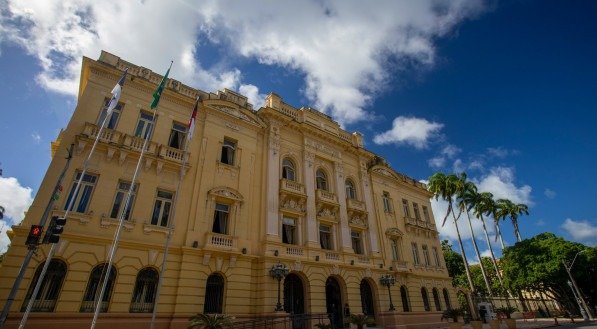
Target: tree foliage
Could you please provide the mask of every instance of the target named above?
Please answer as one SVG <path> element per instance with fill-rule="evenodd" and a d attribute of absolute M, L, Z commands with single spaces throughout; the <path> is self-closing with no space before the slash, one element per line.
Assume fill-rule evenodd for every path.
<path fill-rule="evenodd" d="M 542 233 L 530 239 L 525 239 L 511 247 L 506 248 L 500 264 L 503 271 L 506 286 L 513 290 L 541 291 L 556 299 L 568 305 L 575 305 L 571 289 L 568 284 L 569 277 L 564 267 L 563 261 L 569 266 L 576 255 L 576 259 L 571 272 L 586 300 L 594 306 L 597 301 L 597 289 L 594 284 L 597 277 L 597 247 L 588 247 L 579 243 L 567 241 L 550 233 Z"/>
<path fill-rule="evenodd" d="M 442 250 L 448 272 L 450 277 L 452 277 L 452 282 L 454 286 L 459 287 L 467 288 L 467 282 L 465 270 L 464 263 L 462 256 L 457 252 L 453 250 L 449 240 L 442 240 L 441 243 Z"/>

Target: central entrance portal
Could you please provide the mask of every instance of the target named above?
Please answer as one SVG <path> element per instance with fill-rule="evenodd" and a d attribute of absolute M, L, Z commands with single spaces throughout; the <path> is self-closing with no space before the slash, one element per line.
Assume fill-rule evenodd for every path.
<path fill-rule="evenodd" d="M 328 277 L 326 284 L 326 304 L 327 312 L 329 315 L 331 324 L 333 328 L 344 328 L 343 319 L 343 314 L 342 312 L 343 308 L 341 291 L 340 286 L 337 280 L 332 277 Z"/>
<path fill-rule="evenodd" d="M 304 290 L 302 282 L 298 275 L 292 273 L 287 275 L 284 281 L 284 310 L 292 315 L 292 329 L 304 329 L 306 326 L 303 316 L 305 312 L 304 301 Z"/>

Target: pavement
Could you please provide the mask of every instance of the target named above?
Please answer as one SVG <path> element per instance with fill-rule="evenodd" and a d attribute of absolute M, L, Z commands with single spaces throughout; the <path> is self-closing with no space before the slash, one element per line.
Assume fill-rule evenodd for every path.
<path fill-rule="evenodd" d="M 596 320 L 585 322 L 581 319 L 575 319 L 574 323 L 568 318 L 557 318 L 558 324 L 556 324 L 553 318 L 539 318 L 535 319 L 526 319 L 528 320 L 520 319 L 516 319 L 516 329 L 528 329 L 545 328 L 561 326 L 566 326 L 579 325 L 584 324 L 597 325 L 597 321 Z M 508 329 L 504 321 L 501 321 L 500 329 Z M 466 324 L 461 328 L 466 329 L 472 329 L 471 324 Z M 491 329 L 488 323 L 483 324 L 483 329 Z M 441 329 L 448 328 L 448 326 L 437 328 L 435 329 Z"/>

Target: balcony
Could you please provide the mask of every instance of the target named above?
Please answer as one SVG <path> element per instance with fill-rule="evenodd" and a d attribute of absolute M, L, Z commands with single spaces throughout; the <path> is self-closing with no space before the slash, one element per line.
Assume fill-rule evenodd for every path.
<path fill-rule="evenodd" d="M 100 136 L 99 140 L 105 143 L 118 144 L 120 143 L 120 139 L 122 135 L 120 132 L 110 129 L 104 128 Z M 99 131 L 99 127 L 86 121 L 82 134 L 92 139 L 96 138 Z"/>
<path fill-rule="evenodd" d="M 304 255 L 304 251 L 303 248 L 299 247 L 286 247 L 286 254 L 292 256 L 302 256 Z"/>
<path fill-rule="evenodd" d="M 366 212 L 366 210 L 365 203 L 361 201 L 354 199 L 347 198 L 346 201 L 347 207 L 349 211 L 365 212 Z"/>
<path fill-rule="evenodd" d="M 153 312 L 154 302 L 131 302 L 130 311 L 132 313 L 149 313 Z"/>
<path fill-rule="evenodd" d="M 288 192 L 297 194 L 304 195 L 304 185 L 294 181 L 292 181 L 285 179 L 281 179 L 280 182 L 280 190 Z"/>
<path fill-rule="evenodd" d="M 340 261 L 340 254 L 335 252 L 326 252 L 325 255 L 326 260 Z"/>
<path fill-rule="evenodd" d="M 160 145 L 159 150 L 159 156 L 164 159 L 176 162 L 182 163 L 185 159 L 186 152 L 182 150 L 174 148 L 164 145 Z"/>
<path fill-rule="evenodd" d="M 393 270 L 397 272 L 408 272 L 408 264 L 406 261 L 400 260 L 394 260 L 392 263 Z"/>
<path fill-rule="evenodd" d="M 131 149 L 140 153 L 145 143 L 145 139 L 138 137 L 125 134 L 123 141 L 123 146 Z M 147 154 L 156 155 L 157 143 L 151 141 L 147 141 L 145 153 Z"/>
<path fill-rule="evenodd" d="M 361 264 L 370 264 L 371 262 L 370 258 L 366 256 L 361 256 L 357 257 L 357 262 Z"/>
<path fill-rule="evenodd" d="M 83 301 L 81 305 L 80 312 L 86 313 L 90 312 L 94 312 L 95 308 L 95 302 L 93 301 Z M 108 308 L 108 303 L 107 301 L 103 301 L 100 310 L 100 312 L 107 312 Z"/>
<path fill-rule="evenodd" d="M 316 197 L 318 202 L 325 202 L 325 203 L 337 205 L 336 196 L 335 194 L 324 190 L 318 189 L 316 191 Z"/>
<path fill-rule="evenodd" d="M 206 248 L 210 248 L 230 250 L 236 247 L 236 242 L 234 237 L 229 235 L 210 232 L 208 232 L 206 236 Z"/>

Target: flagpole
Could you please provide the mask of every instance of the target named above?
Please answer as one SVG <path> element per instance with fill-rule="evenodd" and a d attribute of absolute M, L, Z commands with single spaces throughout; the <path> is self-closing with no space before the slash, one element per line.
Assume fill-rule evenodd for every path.
<path fill-rule="evenodd" d="M 143 146 L 133 176 L 129 189 L 127 193 L 126 200 L 124 204 L 124 208 L 120 209 L 119 214 L 119 223 L 115 233 L 109 256 L 106 273 L 102 285 L 99 296 L 95 295 L 96 305 L 94 315 L 90 328 L 93 329 L 95 328 L 100 311 L 103 297 L 111 272 L 113 260 L 117 249 L 124 222 L 124 217 L 125 211 L 128 207 L 135 184 L 138 176 L 141 163 L 144 156 L 148 141 L 152 132 L 149 130 L 149 134 L 145 133 Z M 154 99 L 151 105 L 153 111 L 152 116 L 152 122 L 154 122 L 155 116 L 163 88 L 173 63 L 172 60 L 166 74 L 157 89 L 154 93 Z"/>
<path fill-rule="evenodd" d="M 111 112 L 119 100 L 115 98 L 120 96 L 120 91 L 118 91 L 118 95 L 114 94 L 107 108 L 106 115 L 101 124 L 96 136 L 90 152 L 84 162 L 82 171 L 71 196 L 64 214 L 64 219 L 67 220 L 69 215 L 79 192 L 82 181 L 87 171 L 89 163 L 101 136 L 106 123 L 111 116 Z M 52 244 L 41 272 L 29 301 L 25 312 L 20 322 L 19 329 L 23 329 L 27 321 L 28 317 L 38 293 L 52 258 L 55 252 L 56 244 Z M 125 79 L 128 69 L 127 67 L 122 77 L 117 85 Z M 116 88 L 112 90 L 115 92 Z"/>
<path fill-rule="evenodd" d="M 172 233 L 174 227 L 173 225 L 178 204 L 177 203 L 182 181 L 185 174 L 185 166 L 189 156 L 187 153 L 192 137 L 191 135 L 187 135 L 187 139 L 185 143 L 183 160 L 180 171 L 178 183 L 173 202 L 174 206 L 170 213 L 171 217 L 168 224 L 167 236 L 164 249 L 164 254 L 161 265 L 157 288 L 156 289 L 156 296 L 150 325 L 150 329 L 155 329 L 155 322 L 161 289 L 163 281 L 163 275 L 166 269 L 166 265 Z M 194 112 L 197 108 L 197 105 L 201 97 L 197 97 Z M 192 134 L 191 127 L 189 128 L 188 134 Z M 190 120 L 194 120 L 193 116 Z"/>

